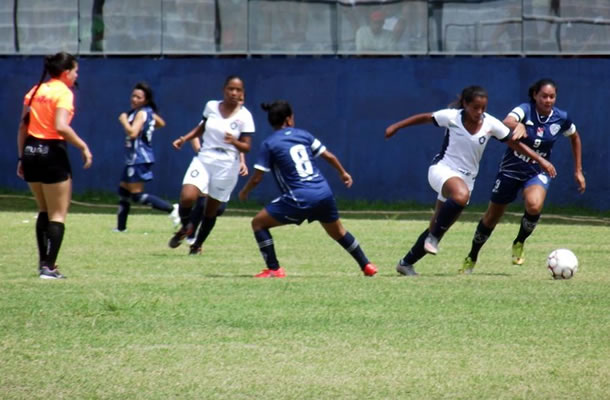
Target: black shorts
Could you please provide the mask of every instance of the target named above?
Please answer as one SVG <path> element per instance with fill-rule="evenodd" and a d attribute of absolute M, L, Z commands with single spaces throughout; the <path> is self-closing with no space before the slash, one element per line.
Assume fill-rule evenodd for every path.
<path fill-rule="evenodd" d="M 24 178 L 26 182 L 39 182 L 47 184 L 59 183 L 65 181 L 70 178 L 72 174 L 67 151 L 67 146 L 65 140 L 45 139 L 41 139 L 28 135 L 25 141 L 24 150 L 22 156 L 22 165 L 24 173 Z"/>

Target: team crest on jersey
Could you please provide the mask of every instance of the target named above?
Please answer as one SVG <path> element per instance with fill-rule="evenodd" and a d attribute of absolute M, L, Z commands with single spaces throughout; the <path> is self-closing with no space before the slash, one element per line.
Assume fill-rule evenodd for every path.
<path fill-rule="evenodd" d="M 239 126 L 241 123 L 241 121 L 239 120 L 233 120 L 235 121 L 231 122 L 230 127 L 231 129 L 236 130 Z"/>
<path fill-rule="evenodd" d="M 481 146 L 482 145 L 486 142 L 486 136 L 481 136 L 478 140 Z"/>
<path fill-rule="evenodd" d="M 557 124 L 553 123 L 555 124 L 551 124 L 549 130 L 550 128 L 550 133 L 554 136 L 559 132 L 561 128 L 559 124 Z"/>
<path fill-rule="evenodd" d="M 537 130 L 537 136 L 542 137 L 543 137 L 544 133 L 544 127 L 538 127 Z"/>
<path fill-rule="evenodd" d="M 199 175 L 199 171 L 197 170 L 192 170 L 190 176 L 191 174 L 191 177 L 195 178 Z"/>

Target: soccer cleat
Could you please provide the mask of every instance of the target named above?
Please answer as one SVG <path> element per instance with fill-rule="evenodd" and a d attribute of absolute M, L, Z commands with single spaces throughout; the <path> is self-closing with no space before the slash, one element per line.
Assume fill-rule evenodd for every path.
<path fill-rule="evenodd" d="M 117 228 L 113 228 L 112 232 L 119 233 L 123 233 L 127 232 L 127 229 L 121 230 Z"/>
<path fill-rule="evenodd" d="M 51 270 L 48 266 L 44 266 L 40 268 L 40 272 L 39 277 L 42 279 L 46 279 L 50 280 L 55 279 L 65 279 L 67 278 L 58 271 L 57 267 Z"/>
<path fill-rule="evenodd" d="M 202 249 L 201 247 L 194 244 L 193 243 L 190 247 L 189 253 L 187 254 L 192 255 L 198 255 L 202 253 Z"/>
<path fill-rule="evenodd" d="M 418 274 L 415 270 L 413 265 L 412 265 L 404 263 L 403 262 L 402 258 L 397 265 L 396 267 L 396 271 L 400 274 L 404 276 L 417 276 Z"/>
<path fill-rule="evenodd" d="M 186 239 L 186 243 L 190 245 L 193 245 L 195 243 L 196 239 L 194 235 L 190 236 L 189 235 Z"/>
<path fill-rule="evenodd" d="M 262 270 L 260 273 L 255 275 L 254 277 L 257 278 L 282 278 L 286 277 L 285 271 L 281 266 L 280 268 L 276 270 L 266 269 Z"/>
<path fill-rule="evenodd" d="M 424 242 L 424 249 L 426 253 L 428 253 L 432 255 L 436 255 L 438 252 L 438 245 L 439 241 L 435 236 L 430 233 L 429 233 Z"/>
<path fill-rule="evenodd" d="M 193 225 L 189 223 L 185 226 L 182 226 L 173 236 L 170 240 L 168 244 L 170 248 L 177 248 L 181 244 L 185 237 L 192 233 L 193 229 Z"/>
<path fill-rule="evenodd" d="M 512 263 L 515 265 L 521 265 L 525 262 L 524 255 L 524 243 L 520 242 L 518 242 L 513 244 L 512 249 Z"/>
<path fill-rule="evenodd" d="M 476 262 L 472 260 L 470 256 L 469 256 L 464 259 L 462 266 L 458 271 L 461 274 L 471 274 L 476 264 Z"/>
<path fill-rule="evenodd" d="M 373 264 L 371 263 L 367 263 L 362 269 L 363 274 L 366 276 L 372 277 L 373 276 L 378 272 L 378 268 Z"/>
<path fill-rule="evenodd" d="M 177 204 L 173 204 L 173 208 L 171 212 L 168 216 L 172 221 L 174 228 L 178 227 L 180 225 L 181 221 L 179 214 L 179 205 Z"/>

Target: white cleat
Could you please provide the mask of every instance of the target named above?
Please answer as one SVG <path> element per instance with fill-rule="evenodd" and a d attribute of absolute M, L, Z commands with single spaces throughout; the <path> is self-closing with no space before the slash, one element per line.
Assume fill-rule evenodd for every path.
<path fill-rule="evenodd" d="M 171 219 L 175 229 L 177 227 L 179 226 L 181 222 L 179 214 L 179 205 L 177 204 L 173 204 L 173 209 L 171 212 L 168 217 Z"/>

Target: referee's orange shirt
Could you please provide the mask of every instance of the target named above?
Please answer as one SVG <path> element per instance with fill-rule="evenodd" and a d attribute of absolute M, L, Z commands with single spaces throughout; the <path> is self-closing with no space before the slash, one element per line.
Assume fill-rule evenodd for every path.
<path fill-rule="evenodd" d="M 30 120 L 28 130 L 28 134 L 41 139 L 56 139 L 65 140 L 55 129 L 55 116 L 58 108 L 66 109 L 69 113 L 67 124 L 71 123 L 74 114 L 73 93 L 67 85 L 58 79 L 52 79 L 42 84 L 36 93 L 30 109 Z M 28 105 L 31 96 L 35 88 L 34 86 L 26 95 L 24 99 L 24 105 Z"/>

